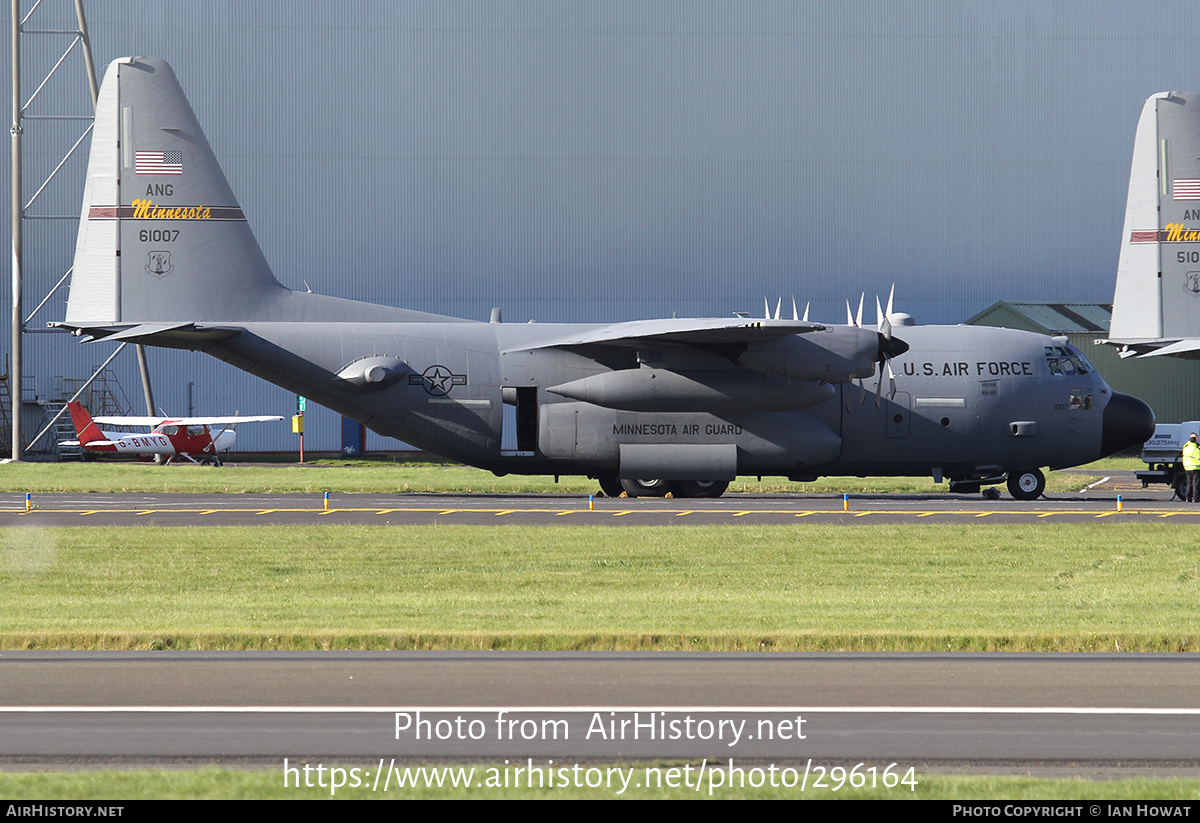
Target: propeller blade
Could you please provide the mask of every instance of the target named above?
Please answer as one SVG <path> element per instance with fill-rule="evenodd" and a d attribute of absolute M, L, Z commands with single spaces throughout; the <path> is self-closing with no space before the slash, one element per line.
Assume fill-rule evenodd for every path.
<path fill-rule="evenodd" d="M 764 295 L 764 319 L 770 319 L 771 315 L 770 314 L 769 304 L 768 300 Z"/>
<path fill-rule="evenodd" d="M 862 322 L 863 308 L 865 296 L 865 291 L 860 295 L 860 299 L 856 316 L 854 325 L 860 329 L 862 326 Z"/>
<path fill-rule="evenodd" d="M 782 298 L 781 295 L 778 299 L 776 308 L 774 314 L 774 319 L 778 321 L 781 317 Z"/>
<path fill-rule="evenodd" d="M 807 302 L 805 311 L 802 318 L 803 322 L 809 322 L 809 314 L 810 302 Z"/>
<path fill-rule="evenodd" d="M 792 310 L 793 308 L 792 317 L 793 321 L 798 321 L 799 319 L 796 302 L 794 296 L 792 298 Z"/>
<path fill-rule="evenodd" d="M 893 282 L 889 295 L 885 317 L 890 319 L 893 312 L 893 305 L 895 289 L 895 285 Z"/>

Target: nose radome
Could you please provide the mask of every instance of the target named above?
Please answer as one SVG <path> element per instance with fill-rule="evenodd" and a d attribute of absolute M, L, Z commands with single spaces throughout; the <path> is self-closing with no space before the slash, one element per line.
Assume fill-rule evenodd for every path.
<path fill-rule="evenodd" d="M 1114 393 L 1103 413 L 1102 440 L 1099 457 L 1104 457 L 1140 445 L 1153 436 L 1155 427 L 1155 417 L 1152 409 L 1140 399 L 1126 394 Z"/>

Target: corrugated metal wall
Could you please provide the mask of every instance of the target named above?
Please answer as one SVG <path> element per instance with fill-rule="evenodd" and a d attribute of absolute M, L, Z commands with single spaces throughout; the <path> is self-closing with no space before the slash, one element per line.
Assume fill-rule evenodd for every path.
<path fill-rule="evenodd" d="M 1134 125 L 1144 97 L 1159 90 L 1200 88 L 1193 51 L 1200 29 L 1191 3 L 955 2 L 569 2 L 562 0 L 319 3 L 308 0 L 178 0 L 87 4 L 97 61 L 132 53 L 161 56 L 172 62 L 279 279 L 291 287 L 483 319 L 498 304 L 509 321 L 611 320 L 760 310 L 764 296 L 813 301 L 814 318 L 842 321 L 844 300 L 897 287 L 899 306 L 924 322 L 959 322 L 999 299 L 1111 300 Z M 196 412 L 290 412 L 293 398 L 205 357 L 151 351 L 159 405 L 185 413 L 187 382 L 195 383 Z M 75 228 L 61 220 L 34 242 L 50 250 L 29 261 L 29 309 L 69 264 Z M 39 380 L 81 372 L 108 353 L 42 335 L 26 357 Z M 337 448 L 340 429 L 332 414 L 310 414 L 309 448 Z M 270 449 L 294 445 L 281 424 L 279 432 L 247 428 L 241 446 Z M 52 212 L 77 212 L 82 163 L 66 169 L 78 183 L 46 204 Z M 71 24 L 70 3 L 46 0 L 37 15 L 50 26 Z M 47 46 L 26 51 L 28 75 L 60 52 Z M 131 354 L 124 383 L 136 395 Z M 62 317 L 57 300 L 43 319 Z"/>

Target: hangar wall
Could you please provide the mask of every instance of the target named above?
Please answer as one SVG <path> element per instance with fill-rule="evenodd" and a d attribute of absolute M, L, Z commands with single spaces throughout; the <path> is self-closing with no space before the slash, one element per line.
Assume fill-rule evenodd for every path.
<path fill-rule="evenodd" d="M 1200 31 L 1190 4 L 1167 1 L 1151 10 L 1112 0 L 1087 4 L 1022 0 L 997 5 L 951 0 L 909 4 L 877 2 L 595 2 L 548 0 L 420 2 L 363 0 L 331 7 L 308 0 L 175 0 L 86 4 L 98 64 L 128 53 L 161 56 L 172 62 L 279 279 L 291 287 L 486 320 L 493 305 L 510 321 L 592 321 L 759 311 L 764 297 L 813 301 L 813 318 L 842 322 L 845 299 L 897 288 L 898 306 L 923 322 L 959 322 L 999 299 L 1110 301 L 1134 129 L 1143 98 L 1159 90 L 1200 88 L 1191 47 Z M 172 413 L 187 412 L 187 383 L 193 383 L 194 413 L 291 413 L 294 398 L 204 356 L 150 350 L 157 402 Z M 27 229 L 27 294 L 32 306 L 70 265 L 76 225 L 56 219 Z M 25 357 L 41 395 L 59 376 L 82 376 L 111 349 L 34 334 Z M 84 165 L 79 159 L 59 175 L 75 182 L 38 202 L 49 213 L 77 213 Z M 334 414 L 310 413 L 308 448 L 337 448 L 341 430 Z M 295 438 L 283 428 L 246 430 L 239 449 L 292 449 Z M 27 178 L 48 170 L 60 155 L 26 135 Z M 71 4 L 46 1 L 37 16 L 46 29 L 72 25 Z M 57 60 L 58 45 L 26 46 L 26 72 Z M 118 367 L 130 396 L 138 395 L 132 352 Z M 86 93 L 77 80 L 37 104 Z M 34 321 L 61 318 L 63 292 Z"/>

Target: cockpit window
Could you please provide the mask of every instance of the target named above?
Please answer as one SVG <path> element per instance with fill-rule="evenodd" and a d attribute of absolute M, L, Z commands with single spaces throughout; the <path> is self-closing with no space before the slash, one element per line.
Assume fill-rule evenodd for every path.
<path fill-rule="evenodd" d="M 1086 374 L 1093 370 L 1090 363 L 1079 353 L 1065 347 L 1053 346 L 1044 348 L 1048 369 L 1052 375 L 1068 375 L 1073 376 Z"/>

